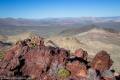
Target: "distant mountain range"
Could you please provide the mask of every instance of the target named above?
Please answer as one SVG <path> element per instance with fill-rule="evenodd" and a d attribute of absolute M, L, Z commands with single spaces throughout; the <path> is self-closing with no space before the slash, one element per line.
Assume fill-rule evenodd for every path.
<path fill-rule="evenodd" d="M 120 16 L 116 16 L 118 17 L 86 17 L 74 18 L 70 17 L 66 18 L 52 18 L 38 19 L 31 19 L 17 18 L 0 18 L 0 27 L 1 25 L 4 26 L 41 26 L 56 25 L 67 25 L 70 24 L 68 25 L 77 24 L 88 24 L 93 23 L 91 24 L 95 23 L 99 23 L 114 22 L 112 23 L 116 22 L 114 23 L 119 22 L 120 22 Z"/>
<path fill-rule="evenodd" d="M 59 34 L 63 31 L 64 33 L 64 30 L 74 29 L 78 29 L 79 28 L 84 27 L 84 28 L 87 27 L 87 28 L 92 26 L 94 25 L 96 27 L 104 28 L 108 28 L 116 30 L 120 30 L 120 16 L 116 16 L 118 17 L 86 17 L 74 18 L 70 17 L 64 18 L 53 18 L 37 19 L 32 19 L 16 18 L 0 18 L 0 34 L 7 35 L 11 35 L 20 33 L 25 32 L 34 32 L 43 36 L 49 36 Z M 84 29 L 82 28 L 81 31 L 83 30 L 84 32 Z"/>

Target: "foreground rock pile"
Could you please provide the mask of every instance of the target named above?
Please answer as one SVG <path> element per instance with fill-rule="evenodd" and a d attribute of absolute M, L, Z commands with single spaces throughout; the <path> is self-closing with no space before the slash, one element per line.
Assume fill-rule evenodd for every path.
<path fill-rule="evenodd" d="M 76 52 L 72 54 L 71 55 L 69 50 L 66 50 L 62 48 L 49 46 L 46 46 L 45 47 L 43 38 L 35 36 L 30 39 L 27 39 L 23 41 L 19 41 L 8 51 L 6 53 L 4 57 L 0 63 L 0 79 L 12 79 L 14 80 L 19 79 L 19 80 L 23 79 L 44 80 L 120 80 L 120 78 L 119 74 L 116 74 L 114 70 L 110 70 L 111 65 L 112 67 L 113 62 L 110 57 L 108 53 L 106 51 L 102 51 L 98 52 L 96 56 L 94 57 L 92 61 L 89 62 L 87 59 L 88 59 L 88 53 L 82 49 L 79 49 L 75 51 Z"/>

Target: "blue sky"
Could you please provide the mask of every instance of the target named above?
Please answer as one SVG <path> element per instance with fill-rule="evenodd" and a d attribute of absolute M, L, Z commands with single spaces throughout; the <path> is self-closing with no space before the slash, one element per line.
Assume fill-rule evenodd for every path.
<path fill-rule="evenodd" d="M 7 17 L 22 18 L 45 18 L 54 17 L 52 18 L 61 17 L 101 17 L 116 16 L 120 16 L 120 0 L 0 0 L 0 17 L 3 18 Z"/>

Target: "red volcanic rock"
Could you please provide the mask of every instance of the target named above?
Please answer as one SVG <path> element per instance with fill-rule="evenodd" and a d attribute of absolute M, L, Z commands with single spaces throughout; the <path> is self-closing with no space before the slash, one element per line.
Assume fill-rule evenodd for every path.
<path fill-rule="evenodd" d="M 4 58 L 4 60 L 8 61 L 12 59 L 15 54 L 13 50 L 11 50 L 7 52 Z"/>
<path fill-rule="evenodd" d="M 87 51 L 84 51 L 84 50 L 80 48 L 81 49 L 77 49 L 74 54 L 76 56 L 81 58 L 85 60 L 87 60 L 88 55 Z"/>
<path fill-rule="evenodd" d="M 80 49 L 76 50 L 72 57 L 69 51 L 62 48 L 56 47 L 45 46 L 43 38 L 39 37 L 34 37 L 32 38 L 17 42 L 9 51 L 7 51 L 2 61 L 0 61 L 0 78 L 1 76 L 6 77 L 23 77 L 27 79 L 42 80 L 87 80 L 89 71 L 87 70 L 88 64 L 87 58 L 88 56 L 87 52 L 82 49 Z M 100 51 L 95 57 L 92 62 L 92 68 L 95 74 L 96 75 L 95 69 L 96 70 L 100 70 L 98 71 L 102 72 L 109 69 L 110 68 L 112 64 L 112 60 L 111 60 L 109 55 L 104 51 Z M 67 74 L 64 70 L 67 70 L 67 72 L 70 72 L 68 76 L 62 79 L 58 76 L 62 75 L 57 72 L 61 69 L 65 69 L 60 73 L 64 73 L 63 76 Z"/>
<path fill-rule="evenodd" d="M 53 50 L 51 50 L 52 55 L 54 56 L 52 60 L 50 68 L 49 73 L 51 76 L 57 76 L 57 73 L 58 69 L 64 68 L 66 63 L 66 61 L 68 57 L 68 55 L 69 55 L 67 50 L 63 49 L 59 48 L 61 49 L 57 48 Z M 59 80 L 59 79 L 58 78 L 58 80 Z"/>
<path fill-rule="evenodd" d="M 67 79 L 65 80 L 89 80 L 87 78 L 83 77 L 73 76 L 71 76 Z"/>
<path fill-rule="evenodd" d="M 68 51 L 64 49 L 51 47 L 48 47 L 44 45 L 44 41 L 41 39 L 39 38 L 35 39 L 35 38 L 32 40 L 26 40 L 17 42 L 17 44 L 10 49 L 6 54 L 4 58 L 0 64 L 1 64 L 0 69 L 0 75 L 3 76 L 8 76 L 8 75 L 12 77 L 13 76 L 27 76 L 34 79 L 43 80 L 52 80 L 57 78 L 55 77 L 54 77 L 55 75 L 56 76 L 56 72 L 59 68 L 64 67 L 68 56 Z M 35 46 L 31 48 L 32 47 L 27 44 L 31 43 L 29 44 L 33 43 L 34 41 Z M 39 42 L 41 44 L 37 45 L 39 44 L 35 44 Z M 54 75 L 54 76 L 52 78 L 52 75 Z M 44 75 L 45 74 L 47 75 Z"/>
<path fill-rule="evenodd" d="M 42 73 L 41 78 L 37 79 L 40 80 L 55 80 L 55 78 L 47 74 L 43 74 Z"/>
<path fill-rule="evenodd" d="M 57 55 L 59 64 L 61 64 L 65 65 L 66 59 L 67 61 L 68 55 L 69 55 L 67 50 L 63 49 L 59 49 L 58 54 Z"/>
<path fill-rule="evenodd" d="M 88 71 L 88 78 L 91 80 L 114 80 L 114 76 L 112 76 L 113 74 L 110 70 L 109 72 L 110 67 L 111 67 L 113 62 L 110 57 L 108 53 L 105 51 L 100 51 L 100 53 L 99 51 L 93 59 L 91 63 L 91 67 Z"/>
<path fill-rule="evenodd" d="M 72 73 L 70 74 L 78 77 L 82 77 L 86 78 L 87 76 L 87 69 L 85 65 L 80 63 L 79 61 L 75 61 L 71 63 L 67 63 L 66 68 Z"/>
<path fill-rule="evenodd" d="M 102 51 L 98 52 L 92 61 L 92 67 L 95 69 L 100 71 L 101 72 L 105 71 L 106 70 L 110 69 L 110 68 L 112 65 L 113 61 L 111 59 L 109 54 L 105 51 Z"/>
<path fill-rule="evenodd" d="M 24 55 L 25 61 L 25 65 L 23 67 L 22 72 L 23 70 L 23 75 L 26 76 L 34 76 L 34 78 L 43 80 L 40 76 L 47 72 L 51 74 L 49 75 L 55 74 L 54 70 L 54 68 L 56 72 L 59 67 L 58 66 L 63 66 L 65 65 L 65 61 L 67 57 L 67 51 L 66 51 L 62 49 L 55 49 L 57 48 L 51 49 L 50 47 L 40 46 L 38 47 L 37 47 L 33 49 Z M 56 66 L 54 66 L 55 64 Z"/>
<path fill-rule="evenodd" d="M 23 55 L 25 49 L 24 48 L 26 47 L 22 45 L 20 41 L 20 43 L 15 45 L 8 51 L 6 53 L 2 61 L 1 62 L 0 71 L 0 75 L 7 76 L 14 76 L 14 72 L 19 65 L 21 65 L 20 62 L 19 58 L 22 54 Z M 26 49 L 28 49 L 27 47 Z"/>
<path fill-rule="evenodd" d="M 39 77 L 42 73 L 47 71 L 47 68 L 49 68 L 52 60 L 52 54 L 51 56 L 49 48 L 45 47 L 39 47 L 41 48 L 36 48 L 32 50 L 24 55 L 25 61 L 25 66 L 23 68 L 24 73 L 22 74 L 29 76 Z"/>
<path fill-rule="evenodd" d="M 1 60 L 1 64 L 0 68 L 3 69 L 7 67 L 8 67 L 9 64 L 14 57 L 15 53 L 15 52 L 17 49 L 16 45 L 15 47 L 13 47 L 8 51 L 6 53 L 2 61 Z"/>

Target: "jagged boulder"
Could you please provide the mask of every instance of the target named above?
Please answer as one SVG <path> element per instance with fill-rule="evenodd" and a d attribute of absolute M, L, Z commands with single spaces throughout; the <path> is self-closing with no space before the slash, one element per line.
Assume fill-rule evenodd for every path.
<path fill-rule="evenodd" d="M 111 58 L 110 57 L 110 56 L 106 51 L 102 50 L 103 51 L 98 52 L 94 58 L 93 59 L 91 63 L 91 67 L 88 71 L 88 80 L 115 80 L 115 76 L 113 76 L 114 74 L 110 71 L 110 67 L 111 67 L 113 62 Z"/>
<path fill-rule="evenodd" d="M 73 55 L 74 55 L 81 58 L 85 60 L 87 60 L 88 56 L 88 55 L 87 51 L 86 51 L 81 48 L 79 49 L 77 49 Z"/>
<path fill-rule="evenodd" d="M 70 71 L 72 76 L 82 77 L 86 78 L 87 74 L 87 70 L 86 65 L 83 64 L 78 61 L 73 61 L 75 62 L 70 63 L 72 62 L 67 63 L 66 68 Z"/>
<path fill-rule="evenodd" d="M 14 73 L 17 67 L 21 65 L 19 57 L 23 55 L 24 55 L 24 52 L 25 54 L 28 50 L 28 46 L 24 46 L 23 43 L 24 42 L 20 42 L 18 43 L 11 48 L 11 49 L 7 51 L 2 61 L 1 62 L 0 71 L 0 75 L 7 76 L 14 76 Z"/>
<path fill-rule="evenodd" d="M 109 54 L 105 51 L 101 51 L 99 52 L 98 52 L 92 61 L 92 67 L 95 69 L 100 71 L 101 72 L 102 72 L 106 70 L 110 69 L 110 67 L 111 67 L 113 63 L 112 59 L 111 59 Z"/>
<path fill-rule="evenodd" d="M 28 76 L 33 76 L 37 78 L 39 78 L 42 73 L 47 72 L 47 71 L 50 67 L 53 56 L 50 54 L 50 52 L 49 48 L 42 46 L 41 47 L 33 49 L 29 52 L 24 55 L 25 63 L 24 61 L 25 64 L 22 70 L 23 71 L 24 71 L 23 75 Z"/>

